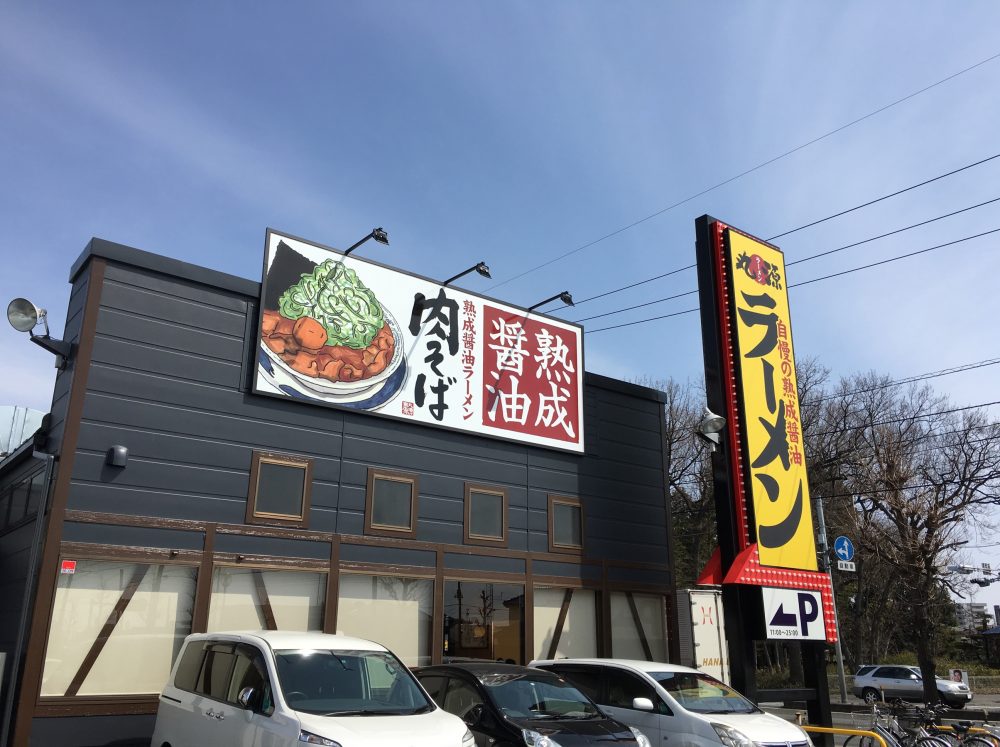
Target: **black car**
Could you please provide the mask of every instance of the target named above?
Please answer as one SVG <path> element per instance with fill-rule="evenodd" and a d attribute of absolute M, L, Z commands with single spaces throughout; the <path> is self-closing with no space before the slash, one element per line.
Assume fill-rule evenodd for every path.
<path fill-rule="evenodd" d="M 415 675 L 438 705 L 463 719 L 473 733 L 478 747 L 572 747 L 579 745 L 612 745 L 650 747 L 650 742 L 640 732 L 606 716 L 587 696 L 558 675 L 530 667 L 489 662 L 465 662 L 423 667 L 414 670 Z"/>

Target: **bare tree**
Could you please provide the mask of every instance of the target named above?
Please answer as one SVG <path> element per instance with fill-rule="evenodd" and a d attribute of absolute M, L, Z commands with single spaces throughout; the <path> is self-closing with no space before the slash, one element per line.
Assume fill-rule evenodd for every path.
<path fill-rule="evenodd" d="M 1000 503 L 1000 425 L 988 422 L 984 411 L 949 412 L 949 402 L 926 387 L 905 389 L 870 374 L 848 379 L 838 408 L 854 450 L 839 461 L 839 484 L 852 504 L 864 551 L 892 571 L 871 588 L 882 587 L 881 603 L 898 612 L 899 628 L 909 633 L 923 676 L 925 700 L 936 701 L 934 671 L 941 624 L 949 613 L 950 601 L 941 589 L 951 583 L 942 570 L 967 540 L 968 533 L 988 527 L 988 509 Z M 817 435 L 832 435 L 829 428 Z"/>

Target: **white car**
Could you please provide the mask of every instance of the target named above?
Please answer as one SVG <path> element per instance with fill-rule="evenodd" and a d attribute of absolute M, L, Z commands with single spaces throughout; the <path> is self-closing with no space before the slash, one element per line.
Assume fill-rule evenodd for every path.
<path fill-rule="evenodd" d="M 614 718 L 641 730 L 653 744 L 683 745 L 688 747 L 749 747 L 776 745 L 783 747 L 812 747 L 807 733 L 796 725 L 762 710 L 730 687 L 699 670 L 672 664 L 633 660 L 603 659 L 534 660 L 531 665 L 557 673 L 574 684 Z"/>
<path fill-rule="evenodd" d="M 160 698 L 152 747 L 296 747 L 307 744 L 335 747 L 474 747 L 474 738 L 462 720 L 437 707 L 401 661 L 380 644 L 352 637 L 314 633 L 265 632 L 196 634 L 187 637 Z"/>

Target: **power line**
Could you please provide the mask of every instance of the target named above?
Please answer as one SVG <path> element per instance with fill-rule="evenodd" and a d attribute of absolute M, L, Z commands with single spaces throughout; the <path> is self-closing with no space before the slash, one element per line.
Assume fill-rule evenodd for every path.
<path fill-rule="evenodd" d="M 900 418 L 869 423 L 863 425 L 858 427 L 845 429 L 835 429 L 812 433 L 809 435 L 813 438 L 826 435 L 831 435 L 849 430 L 860 430 L 909 421 L 922 420 L 932 417 L 988 407 L 1000 404 L 1000 400 L 961 407 L 944 410 L 937 410 L 923 414 L 913 414 Z"/>
<path fill-rule="evenodd" d="M 895 256 L 887 259 L 838 272 L 789 285 L 789 289 L 839 277 L 859 271 L 883 265 L 922 254 L 995 233 L 1000 232 L 1000 228 L 997 228 L 949 242 L 944 243 L 923 249 Z"/>
<path fill-rule="evenodd" d="M 790 266 L 833 254 L 838 252 L 922 226 L 999 201 L 1000 196 L 987 201 L 888 232 L 843 246 L 786 263 L 786 266 Z M 576 323 L 604 317 L 660 303 L 695 294 L 698 290 L 692 290 L 647 302 L 575 320 Z M 642 281 L 634 283 L 629 286 L 586 299 L 575 304 L 579 305 L 587 301 L 630 288 L 695 267 L 695 265 L 691 265 Z"/>
<path fill-rule="evenodd" d="M 965 68 L 849 122 L 728 178 L 714 185 L 700 191 L 587 243 L 493 285 L 493 289 L 514 281 L 522 277 L 622 233 L 706 194 L 716 190 L 825 139 L 909 100 L 957 77 L 971 71 L 1000 57 L 1000 52 Z"/>
<path fill-rule="evenodd" d="M 896 234 L 987 205 L 1000 200 L 1000 197 L 989 200 L 930 219 L 834 249 L 787 263 L 788 266 L 804 262 Z M 837 214 L 815 221 L 811 225 L 818 223 L 902 193 L 972 167 L 1000 157 L 1000 153 L 992 156 L 895 192 L 875 199 Z M 591 301 L 611 295 L 688 270 L 696 268 L 696 264 L 691 264 L 638 281 L 631 284 L 576 301 L 575 307 Z M 782 236 L 801 229 L 801 227 L 778 235 Z M 556 308 L 556 312 L 568 306 Z"/>
<path fill-rule="evenodd" d="M 789 285 L 790 289 L 842 276 L 863 270 L 883 265 L 982 237 L 995 233 L 1000 232 L 1000 228 L 987 231 L 940 244 L 920 250 L 899 255 L 880 261 L 852 268 L 838 272 Z M 595 329 L 585 330 L 585 334 L 593 333 L 646 323 L 648 322 L 698 311 L 699 307 L 674 313 Z M 624 309 L 617 312 L 609 312 L 605 315 L 619 313 L 629 309 Z M 680 295 L 689 295 L 697 291 L 691 291 Z"/>
<path fill-rule="evenodd" d="M 845 394 L 833 394 L 810 400 L 801 401 L 800 406 L 810 406 L 834 399 L 844 398 L 856 394 L 862 394 L 877 391 L 899 385 L 916 382 L 993 365 L 1000 363 L 999 357 L 948 368 L 933 372 L 915 375 L 887 382 L 874 387 L 856 390 Z"/>
<path fill-rule="evenodd" d="M 870 201 L 803 225 L 768 238 L 768 242 L 844 215 L 923 186 L 998 158 L 1000 154 L 996 154 L 987 158 L 908 187 Z"/>
<path fill-rule="evenodd" d="M 899 492 L 922 489 L 942 487 L 946 485 L 956 485 L 962 483 L 955 481 L 943 481 L 939 483 L 929 483 L 917 485 L 907 485 L 896 488 L 866 489 L 852 492 L 824 495 L 819 490 L 822 500 L 838 498 L 850 498 L 863 500 L 865 496 L 893 492 Z M 992 472 L 988 474 L 974 479 L 990 482 L 1000 478 L 1000 472 Z"/>

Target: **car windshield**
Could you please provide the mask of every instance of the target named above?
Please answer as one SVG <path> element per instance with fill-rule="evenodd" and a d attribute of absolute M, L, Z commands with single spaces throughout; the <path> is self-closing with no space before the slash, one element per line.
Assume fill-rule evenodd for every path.
<path fill-rule="evenodd" d="M 572 685 L 554 676 L 543 673 L 524 673 L 481 675 L 480 680 L 484 685 L 487 693 L 499 710 L 506 716 L 517 719 L 585 719 L 602 717 L 600 711 L 587 697 Z"/>
<path fill-rule="evenodd" d="M 735 713 L 751 713 L 760 711 L 755 705 L 727 685 L 705 674 L 693 672 L 650 672 L 650 676 L 655 680 L 683 707 L 691 712 L 712 714 Z"/>
<path fill-rule="evenodd" d="M 433 707 L 404 665 L 389 652 L 379 651 L 297 649 L 275 651 L 275 658 L 279 684 L 284 699 L 292 709 L 308 713 L 332 716 L 406 715 L 430 711 Z"/>

